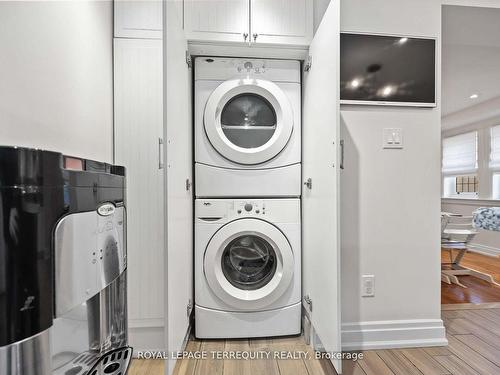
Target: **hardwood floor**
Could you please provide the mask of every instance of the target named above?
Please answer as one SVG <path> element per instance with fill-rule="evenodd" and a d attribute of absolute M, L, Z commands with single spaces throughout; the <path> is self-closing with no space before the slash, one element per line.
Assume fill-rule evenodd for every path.
<path fill-rule="evenodd" d="M 459 280 L 468 287 L 466 289 L 454 284 L 441 283 L 442 287 L 441 300 L 442 304 L 483 303 L 500 302 L 500 287 L 474 277 L 468 276 L 460 276 Z M 500 258 L 491 257 L 475 253 L 469 252 L 463 258 L 462 265 L 490 274 L 495 278 L 497 282 L 500 282 Z M 449 262 L 449 256 L 447 251 L 442 251 L 441 258 L 443 262 Z"/>
<path fill-rule="evenodd" d="M 365 351 L 363 360 L 343 362 L 343 375 L 500 375 L 500 308 L 481 308 L 481 306 L 470 306 L 453 310 L 449 307 L 441 313 L 447 329 L 449 345 L 445 347 L 417 348 Z M 187 359 L 179 360 L 174 371 L 175 375 L 300 375 L 334 375 L 335 372 L 329 361 L 302 357 L 295 359 L 254 359 L 250 360 L 224 359 L 212 359 L 209 355 L 209 359 Z M 306 345 L 301 337 L 251 340 L 191 340 L 186 350 L 190 352 L 203 351 L 221 351 L 278 352 L 282 351 L 305 352 L 314 357 L 312 350 Z M 135 361 L 128 375 L 163 375 L 163 368 L 160 361 Z"/>
<path fill-rule="evenodd" d="M 165 368 L 163 360 L 133 360 L 127 373 L 127 375 L 164 375 Z"/>

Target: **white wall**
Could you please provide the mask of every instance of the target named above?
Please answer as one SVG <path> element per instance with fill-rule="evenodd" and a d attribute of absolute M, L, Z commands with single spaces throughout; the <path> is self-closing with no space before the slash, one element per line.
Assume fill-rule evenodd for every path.
<path fill-rule="evenodd" d="M 329 4 L 331 0 L 313 0 L 313 21 L 314 31 L 315 33 L 317 29 Z"/>
<path fill-rule="evenodd" d="M 433 109 L 355 106 L 341 106 L 341 125 L 342 137 L 345 141 L 345 169 L 342 174 L 342 301 L 343 343 L 346 348 L 405 346 L 442 344 L 444 340 L 440 311 L 440 113 L 438 89 L 438 107 Z M 433 0 L 342 0 L 341 5 L 341 30 L 375 33 L 384 33 L 432 37 L 440 38 L 441 20 L 440 2 Z M 390 127 L 403 128 L 404 150 L 382 150 L 382 130 Z M 360 281 L 363 274 L 375 274 L 375 298 L 360 298 Z M 437 81 L 439 85 L 440 72 L 438 68 Z"/>
<path fill-rule="evenodd" d="M 111 1 L 34 1 L 30 2 L 0 2 L 0 144 L 34 147 L 58 151 L 71 155 L 111 162 L 112 158 L 113 103 L 112 88 L 112 34 L 113 18 Z"/>

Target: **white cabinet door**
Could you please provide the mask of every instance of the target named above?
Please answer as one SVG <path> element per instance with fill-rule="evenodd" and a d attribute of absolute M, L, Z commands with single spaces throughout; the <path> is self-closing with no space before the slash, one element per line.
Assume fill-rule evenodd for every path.
<path fill-rule="evenodd" d="M 304 185 L 302 198 L 303 230 L 303 293 L 312 300 L 312 310 L 310 316 L 313 327 L 326 352 L 340 352 L 341 348 L 340 312 L 339 205 L 339 97 L 339 0 L 332 0 L 311 44 L 309 53 L 312 58 L 312 64 L 310 70 L 304 73 L 303 104 L 303 176 L 305 180 L 311 179 L 310 188 Z M 332 361 L 339 374 L 341 361 Z"/>
<path fill-rule="evenodd" d="M 301 46 L 310 44 L 313 34 L 313 1 L 309 0 L 251 0 L 251 34 L 252 42 L 259 44 L 264 43 Z"/>
<path fill-rule="evenodd" d="M 186 38 L 191 41 L 239 42 L 245 43 L 245 34 L 247 35 L 246 40 L 249 41 L 249 0 L 232 0 L 228 1 L 212 0 L 184 0 L 184 17 Z"/>
<path fill-rule="evenodd" d="M 189 303 L 193 304 L 193 189 L 192 185 L 193 177 L 193 169 L 192 150 L 193 146 L 192 101 L 191 89 L 192 85 L 192 76 L 185 59 L 187 44 L 182 27 L 182 2 L 169 0 L 166 4 L 167 18 L 165 47 L 166 53 L 165 76 L 165 83 L 164 88 L 166 109 L 165 113 L 166 145 L 167 203 L 167 231 L 168 297 L 167 308 L 168 328 L 168 352 L 182 351 L 185 336 L 189 327 L 189 318 L 187 308 Z M 175 362 L 171 360 L 167 362 L 171 374 Z"/>
<path fill-rule="evenodd" d="M 162 54 L 162 40 L 123 39 L 115 38 L 114 43 L 114 139 L 115 163 L 126 167 L 127 191 L 126 195 L 127 213 L 128 285 L 128 314 L 130 327 L 160 327 L 164 326 L 164 231 L 164 171 L 160 165 L 161 160 L 159 139 L 163 137 Z"/>
<path fill-rule="evenodd" d="M 124 38 L 143 38 L 162 39 L 162 0 L 114 0 L 114 36 Z"/>

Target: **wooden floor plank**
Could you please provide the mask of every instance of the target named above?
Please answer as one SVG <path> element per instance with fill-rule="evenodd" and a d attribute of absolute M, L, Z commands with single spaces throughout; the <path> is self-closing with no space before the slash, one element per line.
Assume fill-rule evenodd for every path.
<path fill-rule="evenodd" d="M 376 351 L 367 351 L 363 352 L 364 356 L 363 359 L 358 361 L 360 366 L 367 375 L 394 375 L 394 373 L 382 359 L 377 353 Z"/>
<path fill-rule="evenodd" d="M 436 356 L 433 358 L 454 375 L 479 375 L 479 373 L 472 368 L 466 363 L 456 356 L 452 355 L 450 356 Z"/>
<path fill-rule="evenodd" d="M 452 355 L 451 351 L 446 347 L 442 346 L 440 347 L 433 347 L 423 348 L 424 351 L 431 356 L 441 356 Z"/>
<path fill-rule="evenodd" d="M 195 375 L 223 375 L 223 360 L 216 359 L 212 357 L 212 352 L 220 352 L 224 350 L 225 344 L 225 340 L 209 340 L 207 341 L 203 341 L 201 345 L 201 351 L 204 351 L 208 353 L 208 358 L 204 360 L 198 360 L 196 366 L 195 371 Z"/>
<path fill-rule="evenodd" d="M 489 319 L 485 318 L 477 313 L 476 311 L 469 310 L 465 310 L 460 312 L 461 316 L 467 319 L 475 325 L 479 326 L 490 331 L 495 334 L 500 336 L 500 325 L 497 324 L 493 322 Z"/>
<path fill-rule="evenodd" d="M 278 364 L 279 370 L 281 375 L 287 374 L 288 375 L 302 375 L 307 374 L 307 369 L 303 360 L 293 359 L 278 359 Z M 273 344 L 273 348 L 278 351 L 289 351 L 293 352 L 299 350 L 304 350 L 304 343 L 302 337 L 286 337 L 282 338 L 276 338 L 272 340 Z"/>
<path fill-rule="evenodd" d="M 464 303 L 446 304 L 442 304 L 441 306 L 441 310 L 443 311 L 447 311 L 454 310 L 452 311 L 463 310 L 487 309 L 497 308 L 495 309 L 500 309 L 500 302 L 495 302 L 493 303 L 482 303 L 478 304 L 470 303 Z"/>
<path fill-rule="evenodd" d="M 270 359 L 258 359 L 251 361 L 250 365 L 252 374 L 260 374 L 279 375 L 279 370 L 277 362 L 273 356 L 272 343 L 272 339 L 252 339 L 248 341 L 252 351 L 257 352 L 261 351 L 263 352 L 270 353 Z"/>
<path fill-rule="evenodd" d="M 478 310 L 474 310 L 475 313 L 485 318 L 490 320 L 494 323 L 498 325 L 500 325 L 500 314 L 497 309 L 482 309 Z"/>
<path fill-rule="evenodd" d="M 146 372 L 147 366 L 147 360 L 143 360 L 133 359 L 131 363 L 127 373 L 129 375 L 138 375 L 143 374 L 145 370 Z"/>
<path fill-rule="evenodd" d="M 315 355 L 315 351 L 309 346 L 304 343 L 303 348 L 307 351 L 308 357 L 304 361 L 308 374 L 309 375 L 323 374 L 324 375 L 337 375 L 337 374 L 330 360 L 326 358 L 316 359 Z"/>
<path fill-rule="evenodd" d="M 449 319 L 459 318 L 459 311 L 461 310 L 443 310 L 441 313 L 442 318 Z"/>
<path fill-rule="evenodd" d="M 462 318 L 458 318 L 456 319 L 451 319 L 446 322 L 446 329 L 448 333 L 455 335 L 464 334 L 468 334 L 472 333 L 469 320 Z M 478 327 L 474 325 L 473 330 L 474 330 Z"/>
<path fill-rule="evenodd" d="M 188 358 L 184 359 L 176 360 L 176 364 L 173 373 L 175 375 L 194 375 L 195 371 L 196 365 L 197 360 L 193 358 Z M 187 344 L 185 351 L 193 354 L 200 351 L 201 345 L 201 341 L 196 339 L 190 339 Z"/>
<path fill-rule="evenodd" d="M 342 360 L 342 375 L 366 375 L 366 374 L 361 367 L 358 362 L 344 360 L 343 362 Z M 322 375 L 320 374 L 313 374 L 316 375 Z"/>
<path fill-rule="evenodd" d="M 500 375 L 500 368 L 493 363 L 482 356 L 453 336 L 448 335 L 447 337 L 449 345 L 448 348 L 457 356 L 482 375 Z"/>
<path fill-rule="evenodd" d="M 420 348 L 413 349 L 404 349 L 400 352 L 406 357 L 425 375 L 435 375 L 450 374 L 450 372 L 440 364 L 436 361 L 424 350 Z"/>
<path fill-rule="evenodd" d="M 229 359 L 224 361 L 224 375 L 251 375 L 251 363 L 249 360 L 241 359 Z M 227 340 L 225 346 L 225 351 L 228 353 L 246 352 L 249 353 L 250 349 L 249 340 Z"/>
<path fill-rule="evenodd" d="M 422 372 L 417 369 L 409 359 L 405 357 L 402 353 L 392 350 L 378 350 L 377 353 L 379 356 L 393 372 L 397 375 L 422 375 Z"/>
<path fill-rule="evenodd" d="M 493 363 L 500 367 L 500 350 L 487 343 L 474 335 L 457 335 L 453 336 L 463 343 Z"/>
<path fill-rule="evenodd" d="M 494 346 L 498 349 L 500 349 L 500 336 L 485 328 L 476 324 L 472 321 L 468 319 L 459 318 L 451 320 L 447 325 L 447 328 L 448 332 L 454 334 L 454 335 L 473 334 L 478 337 L 490 344 Z M 449 326 L 452 330 L 448 329 Z"/>
<path fill-rule="evenodd" d="M 129 369 L 126 375 L 158 375 L 164 373 L 165 364 L 165 360 L 140 360 L 134 359 L 131 364 Z"/>

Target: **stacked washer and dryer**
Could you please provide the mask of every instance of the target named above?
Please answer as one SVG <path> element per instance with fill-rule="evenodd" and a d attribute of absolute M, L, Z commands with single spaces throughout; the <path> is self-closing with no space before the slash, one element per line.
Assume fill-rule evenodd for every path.
<path fill-rule="evenodd" d="M 195 274 L 195 333 L 198 338 L 228 338 L 273 336 L 299 334 L 301 329 L 301 219 L 300 205 L 301 183 L 301 72 L 299 61 L 198 57 L 195 62 Z"/>

